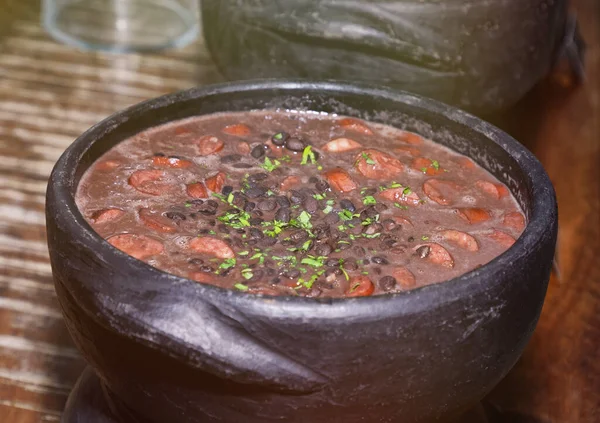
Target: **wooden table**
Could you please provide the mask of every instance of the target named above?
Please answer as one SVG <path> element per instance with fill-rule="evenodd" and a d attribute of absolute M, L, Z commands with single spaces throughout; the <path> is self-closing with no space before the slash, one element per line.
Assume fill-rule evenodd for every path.
<path fill-rule="evenodd" d="M 157 95 L 215 81 L 220 79 L 201 42 L 179 51 L 157 55 L 129 56 L 82 53 L 53 42 L 40 27 L 38 1 L 0 0 L 0 423 L 58 422 L 69 391 L 84 366 L 66 331 L 54 294 L 45 241 L 44 216 L 44 196 L 47 178 L 54 163 L 64 149 L 85 129 L 114 111 Z M 559 248 L 562 279 L 553 278 L 540 323 L 521 361 L 488 399 L 500 409 L 518 414 L 506 414 L 506 422 L 527 421 L 527 415 L 548 423 L 600 423 L 600 260 L 600 171 L 600 1 L 581 0 L 576 3 L 584 35 L 588 42 L 587 83 L 582 87 L 566 90 L 549 78 L 518 106 L 520 122 L 511 129 L 544 163 L 556 187 L 560 206 L 560 233 Z M 531 119 L 521 119 L 531 113 Z"/>

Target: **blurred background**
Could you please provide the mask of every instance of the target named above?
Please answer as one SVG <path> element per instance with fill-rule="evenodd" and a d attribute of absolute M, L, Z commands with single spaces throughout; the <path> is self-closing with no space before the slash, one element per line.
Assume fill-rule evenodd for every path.
<path fill-rule="evenodd" d="M 264 77 L 301 77 L 360 80 L 412 91 L 462 107 L 502 127 L 531 149 L 545 166 L 557 190 L 560 212 L 558 263 L 538 328 L 519 364 L 485 401 L 492 413 L 502 422 L 600 423 L 600 236 L 600 0 L 376 1 L 240 0 L 169 1 L 153 0 L 36 0 L 0 0 L 0 423 L 58 422 L 69 392 L 84 366 L 65 329 L 54 294 L 45 241 L 44 199 L 47 177 L 60 154 L 79 134 L 113 112 L 146 99 L 190 87 L 231 80 Z"/>

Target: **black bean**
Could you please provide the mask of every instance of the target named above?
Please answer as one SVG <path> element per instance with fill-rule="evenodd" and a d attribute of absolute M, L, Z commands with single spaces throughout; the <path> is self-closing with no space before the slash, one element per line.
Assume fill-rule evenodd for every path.
<path fill-rule="evenodd" d="M 205 224 L 209 226 L 213 226 L 212 227 L 216 226 L 216 220 L 211 219 L 209 220 L 205 220 Z"/>
<path fill-rule="evenodd" d="M 222 194 L 227 196 L 228 195 L 233 192 L 233 187 L 229 185 L 227 185 L 222 188 Z"/>
<path fill-rule="evenodd" d="M 324 281 L 317 281 L 314 286 L 315 286 L 322 290 L 329 290 L 334 289 L 334 284 Z"/>
<path fill-rule="evenodd" d="M 404 254 L 406 251 L 406 249 L 404 247 L 400 246 L 395 246 L 389 251 L 393 254 L 400 255 L 400 254 Z"/>
<path fill-rule="evenodd" d="M 346 222 L 346 225 L 358 226 L 362 226 L 362 220 L 358 218 L 352 218 L 352 219 Z"/>
<path fill-rule="evenodd" d="M 255 209 L 256 203 L 252 202 L 247 202 L 243 209 L 247 212 L 250 212 Z"/>
<path fill-rule="evenodd" d="M 314 227 L 313 231 L 315 235 L 316 238 L 320 240 L 328 238 L 330 235 L 330 231 L 329 224 L 328 226 L 325 222 Z"/>
<path fill-rule="evenodd" d="M 281 195 L 276 197 L 275 196 L 275 200 L 281 208 L 289 208 L 291 204 L 287 197 Z"/>
<path fill-rule="evenodd" d="M 259 243 L 261 246 L 268 247 L 272 246 L 277 243 L 277 239 L 275 238 L 270 237 L 266 237 L 261 240 L 260 241 Z"/>
<path fill-rule="evenodd" d="M 259 210 L 266 211 L 273 211 L 277 206 L 277 204 L 275 200 L 272 199 L 269 199 L 258 202 L 257 207 Z"/>
<path fill-rule="evenodd" d="M 234 163 L 240 161 L 242 158 L 243 157 L 239 154 L 229 154 L 231 155 L 226 155 L 221 158 L 221 163 L 227 164 L 232 163 Z"/>
<path fill-rule="evenodd" d="M 390 231 L 396 228 L 397 224 L 391 219 L 386 219 L 382 221 L 383 228 L 387 231 Z"/>
<path fill-rule="evenodd" d="M 291 203 L 296 204 L 300 204 L 302 201 L 304 197 L 305 196 L 301 193 L 295 190 L 290 190 L 290 195 L 289 200 L 290 198 Z"/>
<path fill-rule="evenodd" d="M 200 229 L 199 232 L 199 234 L 204 235 L 208 234 L 211 231 L 208 229 Z"/>
<path fill-rule="evenodd" d="M 291 136 L 287 133 L 282 131 L 282 132 L 277 133 L 272 136 L 271 141 L 274 145 L 279 146 L 283 146 L 290 137 Z"/>
<path fill-rule="evenodd" d="M 430 252 L 430 247 L 428 246 L 422 246 L 416 249 L 416 253 L 419 257 L 423 259 L 427 258 Z"/>
<path fill-rule="evenodd" d="M 373 268 L 373 270 L 377 275 L 381 275 L 382 273 L 382 269 L 380 267 L 377 267 Z"/>
<path fill-rule="evenodd" d="M 360 224 L 356 225 L 353 225 L 349 227 L 349 232 L 354 235 L 358 235 L 362 233 L 365 227 L 364 227 Z"/>
<path fill-rule="evenodd" d="M 264 221 L 262 218 L 258 217 L 253 217 L 249 219 L 249 223 L 254 226 L 258 226 L 262 224 Z"/>
<path fill-rule="evenodd" d="M 363 192 L 365 196 L 371 195 L 371 196 L 377 193 L 378 192 L 377 188 L 368 188 Z"/>
<path fill-rule="evenodd" d="M 328 213 L 324 219 L 324 222 L 331 225 L 336 223 L 339 221 L 339 217 L 337 213 Z"/>
<path fill-rule="evenodd" d="M 299 230 L 294 232 L 290 235 L 290 239 L 291 239 L 296 242 L 300 241 L 304 241 L 309 238 L 307 237 L 309 236 L 307 232 L 303 230 Z"/>
<path fill-rule="evenodd" d="M 189 260 L 188 261 L 189 264 L 198 265 L 202 265 L 204 262 L 204 260 L 200 258 L 193 258 Z"/>
<path fill-rule="evenodd" d="M 296 279 L 300 276 L 301 272 L 297 269 L 287 269 L 282 273 L 282 277 L 283 276 L 290 279 Z"/>
<path fill-rule="evenodd" d="M 288 223 L 290 220 L 290 209 L 288 208 L 280 208 L 276 213 L 274 219 L 281 222 Z"/>
<path fill-rule="evenodd" d="M 320 244 L 316 246 L 315 250 L 315 254 L 319 256 L 328 256 L 332 251 L 332 249 L 330 245 L 326 244 Z"/>
<path fill-rule="evenodd" d="M 310 183 L 315 184 L 318 180 L 318 178 L 314 176 L 312 176 L 308 179 L 308 183 Z"/>
<path fill-rule="evenodd" d="M 259 217 L 263 217 L 264 213 L 261 210 L 255 209 L 253 212 L 254 215 Z"/>
<path fill-rule="evenodd" d="M 276 274 L 276 270 L 270 267 L 268 267 L 264 269 L 267 276 L 272 276 Z"/>
<path fill-rule="evenodd" d="M 182 213 L 178 212 L 165 212 L 164 215 L 165 217 L 178 223 L 179 222 L 184 221 L 186 220 L 186 216 Z"/>
<path fill-rule="evenodd" d="M 253 275 L 251 279 L 251 280 L 256 281 L 260 280 L 262 279 L 264 275 L 264 271 L 260 269 L 253 270 Z"/>
<path fill-rule="evenodd" d="M 247 201 L 243 193 L 239 192 L 235 192 L 234 195 L 232 204 L 239 208 L 244 209 L 246 205 Z"/>
<path fill-rule="evenodd" d="M 215 209 L 218 208 L 219 204 L 219 203 L 214 200 L 208 200 L 207 202 L 206 200 L 206 205 L 208 205 L 210 207 Z"/>
<path fill-rule="evenodd" d="M 356 255 L 362 258 L 365 254 L 366 252 L 364 248 L 358 245 L 353 247 L 353 250 Z"/>
<path fill-rule="evenodd" d="M 380 256 L 373 256 L 375 257 L 371 257 L 371 261 L 376 264 L 380 264 L 385 265 L 389 264 L 389 262 L 387 259 L 387 258 Z"/>
<path fill-rule="evenodd" d="M 203 272 L 210 273 L 214 272 L 214 268 L 210 266 L 206 265 L 202 265 L 199 270 Z"/>
<path fill-rule="evenodd" d="M 266 152 L 266 151 L 265 147 L 269 148 L 266 146 L 261 144 L 254 147 L 251 152 L 251 156 L 257 159 L 258 159 L 264 156 Z"/>
<path fill-rule="evenodd" d="M 409 236 L 411 237 L 408 237 L 407 241 L 410 242 L 414 242 L 415 238 L 413 236 Z"/>
<path fill-rule="evenodd" d="M 285 143 L 285 147 L 289 150 L 295 152 L 302 152 L 306 146 L 304 141 L 297 138 L 289 138 Z"/>
<path fill-rule="evenodd" d="M 319 179 L 315 184 L 316 189 L 321 192 L 324 192 L 330 189 L 330 185 L 325 181 L 321 179 Z"/>
<path fill-rule="evenodd" d="M 337 244 L 337 249 L 343 251 L 351 247 L 351 244 L 345 242 L 341 242 Z"/>
<path fill-rule="evenodd" d="M 381 224 L 377 223 L 373 223 L 364 227 L 364 233 L 368 235 L 372 235 L 376 233 L 381 233 L 382 229 L 383 231 L 383 227 Z"/>
<path fill-rule="evenodd" d="M 295 244 L 295 242 L 293 240 L 289 239 L 285 239 L 280 242 L 282 246 L 289 247 Z"/>
<path fill-rule="evenodd" d="M 388 209 L 388 208 L 389 207 L 382 203 L 377 203 L 377 204 L 373 206 L 375 210 L 379 213 L 380 213 Z"/>
<path fill-rule="evenodd" d="M 220 232 L 227 234 L 231 231 L 229 229 L 226 225 L 222 224 L 219 224 L 217 227 L 217 228 L 219 231 Z"/>
<path fill-rule="evenodd" d="M 399 243 L 398 240 L 397 240 L 393 238 L 388 238 L 381 240 L 381 244 L 382 244 L 385 249 L 386 247 L 386 249 L 395 247 Z"/>
<path fill-rule="evenodd" d="M 256 228 L 250 228 L 249 233 L 250 237 L 251 237 L 255 239 L 260 239 L 264 238 L 264 235 L 262 231 Z"/>
<path fill-rule="evenodd" d="M 254 167 L 254 165 L 246 163 L 237 163 L 233 165 L 234 168 L 239 169 L 249 169 Z"/>
<path fill-rule="evenodd" d="M 352 271 L 354 271 L 358 269 L 358 266 L 355 260 L 351 259 L 347 259 L 344 263 L 343 265 L 344 269 Z"/>
<path fill-rule="evenodd" d="M 303 205 L 305 209 L 308 213 L 313 214 L 318 210 L 318 202 L 315 198 L 311 197 L 306 197 L 303 203 Z"/>
<path fill-rule="evenodd" d="M 281 282 L 281 278 L 280 277 L 276 277 L 272 279 L 271 282 L 271 283 L 275 284 L 279 284 Z"/>
<path fill-rule="evenodd" d="M 270 176 L 266 173 L 256 173 L 249 176 L 248 179 L 249 182 L 255 182 L 262 181 L 268 178 Z"/>
<path fill-rule="evenodd" d="M 325 265 L 328 267 L 338 267 L 339 265 L 339 259 L 335 258 L 330 258 L 325 261 Z"/>
<path fill-rule="evenodd" d="M 216 209 L 206 209 L 202 210 L 200 210 L 197 212 L 207 216 L 215 215 L 216 213 Z"/>
<path fill-rule="evenodd" d="M 397 282 L 395 278 L 391 276 L 388 276 L 390 275 L 382 277 L 379 281 L 379 286 L 382 290 L 387 292 L 395 288 Z"/>
<path fill-rule="evenodd" d="M 257 240 L 255 239 L 250 239 L 246 241 L 246 243 L 248 246 L 252 246 L 257 244 Z"/>
<path fill-rule="evenodd" d="M 371 206 L 366 209 L 365 210 L 366 216 L 369 218 L 373 218 L 379 214 L 377 210 L 372 206 Z"/>
<path fill-rule="evenodd" d="M 266 188 L 257 186 L 249 189 L 245 191 L 246 196 L 252 199 L 264 196 L 267 192 L 268 191 Z"/>
<path fill-rule="evenodd" d="M 342 199 L 339 204 L 343 209 L 348 210 L 351 212 L 355 212 L 356 210 L 356 208 L 352 202 L 353 201 L 351 201 L 347 199 Z"/>
<path fill-rule="evenodd" d="M 165 154 L 161 152 L 158 152 L 153 155 L 155 157 L 166 157 L 166 155 Z"/>
<path fill-rule="evenodd" d="M 201 205 L 205 202 L 204 201 L 200 199 L 196 199 L 189 201 L 189 203 L 196 206 Z"/>
<path fill-rule="evenodd" d="M 325 273 L 325 276 L 336 275 L 338 276 L 343 274 L 342 270 L 339 267 L 339 262 L 337 265 L 338 267 L 328 269 Z"/>
<path fill-rule="evenodd" d="M 306 297 L 309 298 L 315 298 L 319 297 L 322 293 L 321 289 L 313 285 L 310 289 L 306 294 Z"/>

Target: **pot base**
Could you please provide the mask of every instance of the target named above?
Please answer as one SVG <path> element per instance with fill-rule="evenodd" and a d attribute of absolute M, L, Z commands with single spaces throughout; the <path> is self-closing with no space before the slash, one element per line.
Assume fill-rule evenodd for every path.
<path fill-rule="evenodd" d="M 61 419 L 61 423 L 125 423 L 122 419 L 117 418 L 111 408 L 107 399 L 107 393 L 100 380 L 91 368 L 87 367 L 78 380 L 70 394 Z M 478 406 L 466 414 L 458 423 L 498 423 L 488 418 L 482 406 Z M 129 418 L 127 423 L 133 423 Z"/>

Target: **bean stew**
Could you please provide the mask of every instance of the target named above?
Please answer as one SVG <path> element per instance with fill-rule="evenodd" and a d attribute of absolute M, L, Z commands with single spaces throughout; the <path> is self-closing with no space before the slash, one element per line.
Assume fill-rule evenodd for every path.
<path fill-rule="evenodd" d="M 90 167 L 79 184 L 76 201 L 89 224 L 114 247 L 161 270 L 203 283 L 255 294 L 319 297 L 357 297 L 397 292 L 447 280 L 483 265 L 507 250 L 524 230 L 526 218 L 506 186 L 468 158 L 420 136 L 384 125 L 323 113 L 280 111 L 257 111 L 214 114 L 175 122 L 144 131 L 116 145 Z"/>

